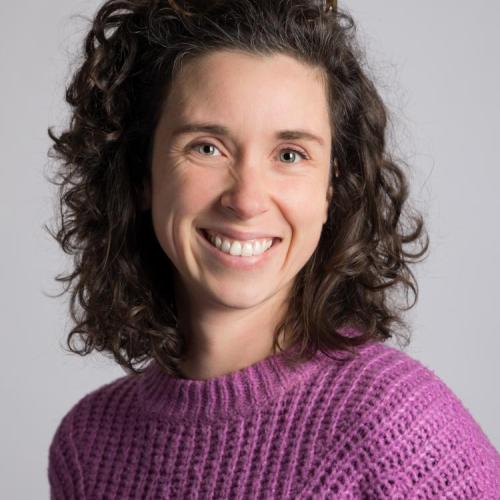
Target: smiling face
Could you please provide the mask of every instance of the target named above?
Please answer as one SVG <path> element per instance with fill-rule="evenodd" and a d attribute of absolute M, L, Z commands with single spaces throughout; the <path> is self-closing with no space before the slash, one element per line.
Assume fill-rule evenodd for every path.
<path fill-rule="evenodd" d="M 150 199 L 155 234 L 162 248 L 176 268 L 182 292 L 200 313 L 205 306 L 220 309 L 249 309 L 271 301 L 278 305 L 286 298 L 297 274 L 312 255 L 318 244 L 332 192 L 329 188 L 329 168 L 331 148 L 331 134 L 325 85 L 320 70 L 311 68 L 286 55 L 254 56 L 239 52 L 217 51 L 188 62 L 174 81 L 154 136 Z M 259 256 L 231 256 L 213 246 L 202 229 L 230 236 L 223 249 L 232 244 L 230 253 L 238 253 L 238 245 L 232 245 L 235 239 L 241 242 L 240 248 L 250 250 L 244 240 L 255 239 L 250 233 L 275 238 L 273 246 Z M 286 133 L 282 131 L 303 131 L 306 135 Z M 194 125 L 205 125 L 204 129 L 195 129 Z"/>

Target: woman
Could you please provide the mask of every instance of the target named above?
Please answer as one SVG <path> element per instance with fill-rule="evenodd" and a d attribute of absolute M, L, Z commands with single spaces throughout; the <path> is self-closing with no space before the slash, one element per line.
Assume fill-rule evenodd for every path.
<path fill-rule="evenodd" d="M 407 177 L 385 147 L 386 109 L 364 69 L 351 17 L 332 6 L 310 0 L 159 1 L 145 0 L 108 0 L 98 12 L 85 42 L 85 56 L 65 96 L 72 107 L 71 125 L 59 135 L 49 130 L 60 166 L 61 224 L 54 236 L 75 259 L 74 272 L 57 278 L 68 286 L 75 325 L 67 339 L 70 350 L 86 355 L 96 349 L 109 354 L 130 373 L 86 395 L 63 417 L 50 446 L 48 471 L 52 498 L 500 498 L 500 456 L 462 403 L 432 371 L 399 350 L 382 343 L 391 336 L 401 340 L 406 325 L 392 297 L 398 284 L 417 295 L 417 284 L 408 266 L 425 255 L 429 246 L 421 216 L 409 214 Z M 76 334 L 86 343 L 79 350 L 70 343 Z M 412 254 L 406 246 L 420 245 Z"/>

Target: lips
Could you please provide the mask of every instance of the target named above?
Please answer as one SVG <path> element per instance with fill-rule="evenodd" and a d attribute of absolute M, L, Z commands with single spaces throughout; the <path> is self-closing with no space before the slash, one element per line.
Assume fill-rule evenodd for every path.
<path fill-rule="evenodd" d="M 281 245 L 281 240 L 276 238 L 270 248 L 259 255 L 249 256 L 241 257 L 243 256 L 232 255 L 224 252 L 218 248 L 209 240 L 208 233 L 204 230 L 198 227 L 196 230 L 202 240 L 208 251 L 208 254 L 215 258 L 218 263 L 233 269 L 242 270 L 254 270 L 259 269 L 272 259 L 276 251 L 275 247 Z"/>

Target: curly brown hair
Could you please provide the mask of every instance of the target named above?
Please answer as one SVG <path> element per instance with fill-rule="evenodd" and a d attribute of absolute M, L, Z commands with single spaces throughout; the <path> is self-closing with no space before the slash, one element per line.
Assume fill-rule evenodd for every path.
<path fill-rule="evenodd" d="M 299 362 L 312 356 L 317 349 L 355 352 L 353 346 L 393 337 L 409 342 L 408 327 L 401 314 L 415 305 L 419 290 L 409 264 L 423 257 L 430 243 L 420 213 L 408 208 L 409 185 L 400 160 L 396 161 L 386 149 L 387 110 L 364 66 L 364 54 L 356 39 L 356 25 L 348 13 L 311 0 L 108 0 L 100 7 L 85 38 L 83 58 L 66 91 L 66 100 L 71 107 L 71 123 L 58 136 L 50 127 L 47 132 L 54 143 L 49 153 L 59 166 L 51 181 L 59 186 L 58 228 L 48 231 L 74 260 L 72 271 L 55 277 L 70 294 L 70 315 L 75 324 L 66 340 L 70 351 L 84 356 L 96 349 L 110 355 L 127 370 L 140 374 L 139 363 L 155 358 L 168 373 L 176 373 L 188 341 L 180 334 L 174 293 L 172 264 L 161 248 L 152 229 L 151 211 L 143 208 L 143 192 L 150 175 L 152 141 L 162 103 L 182 62 L 219 49 L 237 49 L 258 55 L 287 54 L 325 71 L 327 78 L 329 111 L 332 128 L 332 161 L 341 171 L 316 251 L 296 277 L 284 319 L 276 326 L 273 347 L 280 350 L 279 335 L 285 330 L 299 350 L 289 361 Z M 392 294 L 400 284 L 407 297 L 410 288 L 415 296 L 413 304 L 398 308 Z M 361 335 L 343 335 L 344 327 L 354 327 Z M 71 339 L 76 335 L 85 342 L 81 347 L 74 346 Z M 406 247 L 414 242 L 420 246 L 412 252 Z"/>

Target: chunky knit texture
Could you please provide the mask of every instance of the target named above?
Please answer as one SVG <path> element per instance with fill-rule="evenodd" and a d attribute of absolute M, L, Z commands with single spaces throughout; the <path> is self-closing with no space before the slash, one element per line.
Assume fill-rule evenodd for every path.
<path fill-rule="evenodd" d="M 50 445 L 48 474 L 52 499 L 322 499 L 443 499 L 500 499 L 500 456 L 462 403 L 430 369 L 400 350 L 377 341 L 358 348 L 359 356 L 317 353 L 315 358 L 294 370 L 284 365 L 281 354 L 276 354 L 236 372 L 208 380 L 194 380 L 170 377 L 153 362 L 142 375 L 126 375 L 86 395 L 63 417 Z"/>

